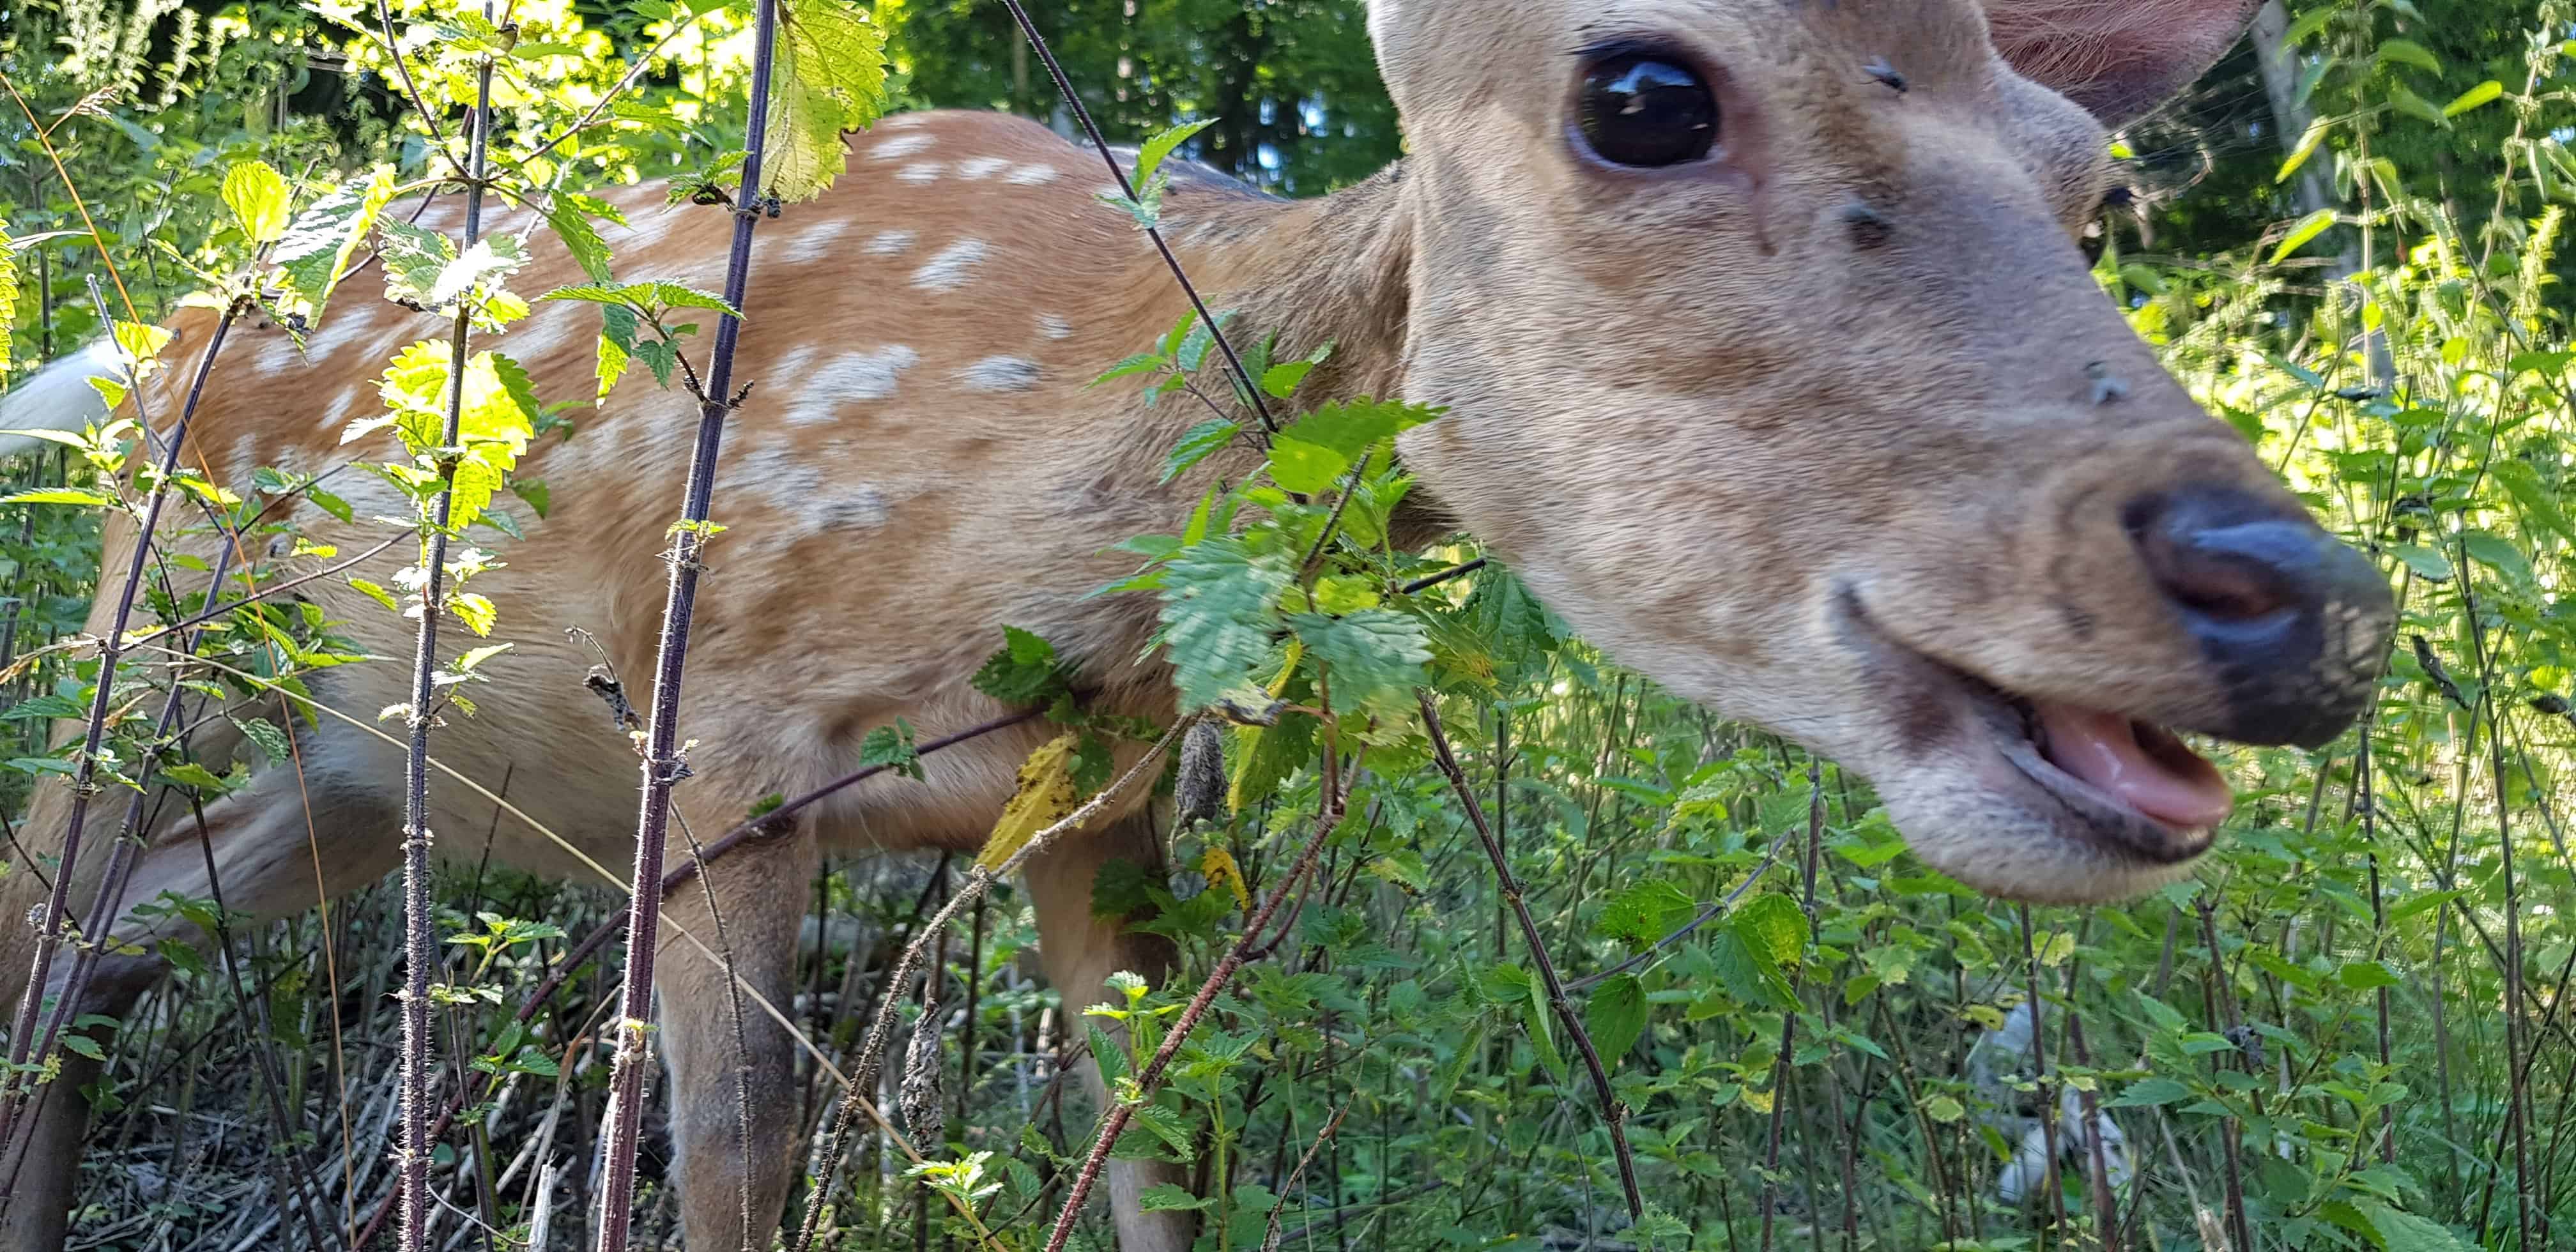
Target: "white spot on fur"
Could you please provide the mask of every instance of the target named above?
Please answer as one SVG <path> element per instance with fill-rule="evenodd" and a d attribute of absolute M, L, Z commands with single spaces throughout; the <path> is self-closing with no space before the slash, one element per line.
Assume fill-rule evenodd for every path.
<path fill-rule="evenodd" d="M 877 125 L 879 129 L 907 129 L 922 125 L 930 119 L 926 112 L 911 112 L 882 119 Z"/>
<path fill-rule="evenodd" d="M 930 148 L 935 142 L 935 136 L 923 134 L 907 134 L 879 142 L 870 150 L 870 159 L 877 161 L 887 161 L 910 156 Z"/>
<path fill-rule="evenodd" d="M 1124 203 L 1127 197 L 1126 191 L 1117 185 L 1109 184 L 1101 184 L 1095 191 L 1096 195 L 1115 202 Z"/>
<path fill-rule="evenodd" d="M 821 222 L 807 228 L 796 236 L 781 256 L 781 261 L 800 264 L 818 261 L 830 255 L 833 245 L 852 225 L 846 218 Z"/>
<path fill-rule="evenodd" d="M 1030 391 L 1040 379 L 1040 368 L 1036 362 L 1024 358 L 1008 356 L 990 356 L 977 361 L 959 372 L 959 381 L 970 390 L 986 392 Z"/>
<path fill-rule="evenodd" d="M 894 396 L 902 373 L 919 363 L 918 352 L 905 345 L 887 345 L 873 350 L 840 352 L 818 360 L 816 348 L 797 348 L 779 363 L 777 375 L 795 385 L 797 400 L 784 415 L 793 424 L 819 424 L 837 420 L 842 405 L 854 401 L 885 400 Z"/>
<path fill-rule="evenodd" d="M 832 459 L 803 454 L 791 443 L 766 443 L 749 449 L 741 458 L 739 469 L 727 471 L 728 481 L 740 481 L 747 490 L 797 523 L 793 531 L 767 531 L 778 543 L 773 550 L 782 556 L 796 539 L 836 529 L 872 529 L 886 524 L 889 504 L 881 493 L 867 485 L 828 481 L 820 466 Z"/>
<path fill-rule="evenodd" d="M 960 162 L 956 168 L 960 177 L 972 181 L 987 179 L 1009 167 L 1011 163 L 1007 158 L 979 157 Z"/>
<path fill-rule="evenodd" d="M 532 366 L 546 361 L 571 346 L 581 319 L 572 315 L 573 309 L 540 307 L 540 311 L 530 317 L 502 344 L 502 351 L 513 359 Z"/>
<path fill-rule="evenodd" d="M 1058 315 L 1049 314 L 1038 317 L 1038 327 L 1041 334 L 1050 340 L 1060 340 L 1068 338 L 1073 334 L 1073 326 L 1064 318 Z"/>
<path fill-rule="evenodd" d="M 974 269 L 986 256 L 989 248 L 982 240 L 969 238 L 958 241 L 940 250 L 913 273 L 912 285 L 920 289 L 934 291 L 950 291 L 959 288 L 970 278 Z"/>
<path fill-rule="evenodd" d="M 913 245 L 917 237 L 913 230 L 886 230 L 875 236 L 866 246 L 865 251 L 872 255 L 883 256 L 895 255 L 907 250 Z"/>
<path fill-rule="evenodd" d="M 1030 164 L 1017 167 L 1005 175 L 1005 181 L 1014 185 L 1033 186 L 1050 182 L 1062 176 L 1062 172 L 1052 165 L 1040 164 Z"/>
<path fill-rule="evenodd" d="M 897 172 L 896 177 L 902 181 L 917 185 L 925 185 L 936 180 L 944 167 L 938 162 L 924 162 L 907 165 Z"/>

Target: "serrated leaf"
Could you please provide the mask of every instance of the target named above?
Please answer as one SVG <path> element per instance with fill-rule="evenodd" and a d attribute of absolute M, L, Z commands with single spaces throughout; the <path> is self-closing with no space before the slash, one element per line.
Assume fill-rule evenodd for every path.
<path fill-rule="evenodd" d="M 1187 1189 L 1175 1184 L 1164 1183 L 1145 1189 L 1137 1195 L 1141 1212 L 1194 1211 L 1210 1207 L 1215 1201 L 1211 1198 L 1194 1197 Z"/>
<path fill-rule="evenodd" d="M 2408 1213 L 2376 1200 L 2359 1200 L 2354 1205 L 2368 1220 L 2384 1252 L 2470 1252 L 2474 1246 L 2443 1225 L 2422 1217 Z"/>
<path fill-rule="evenodd" d="M 454 242 L 444 235 L 394 218 L 379 218 L 377 225 L 378 243 L 377 251 L 386 275 L 386 299 L 413 306 L 432 307 L 428 297 L 446 266 L 458 256 Z"/>
<path fill-rule="evenodd" d="M 247 740 L 257 747 L 268 763 L 274 765 L 292 760 L 294 752 L 286 733 L 274 724 L 262 719 L 233 719 L 233 724 Z"/>
<path fill-rule="evenodd" d="M 1599 934 L 1622 941 L 1633 950 L 1642 950 L 1690 920 L 1699 907 L 1693 898 L 1674 883 L 1662 878 L 1647 878 L 1629 885 L 1611 898 L 1594 925 Z"/>
<path fill-rule="evenodd" d="M 1268 458 L 1268 467 L 1272 479 L 1284 490 L 1312 495 L 1329 490 L 1349 471 L 1351 461 L 1330 448 L 1281 435 L 1273 439 Z"/>
<path fill-rule="evenodd" d="M 1422 622 L 1408 614 L 1373 608 L 1335 617 L 1318 614 L 1298 614 L 1289 621 L 1306 650 L 1326 667 L 1326 680 L 1332 713 L 1370 711 L 1385 716 L 1398 713 L 1412 703 L 1412 690 L 1424 680 L 1423 667 L 1432 657 Z"/>
<path fill-rule="evenodd" d="M 227 169 L 221 188 L 221 198 L 252 246 L 264 245 L 277 239 L 285 233 L 289 220 L 291 193 L 285 179 L 264 161 L 254 160 L 233 165 Z"/>
<path fill-rule="evenodd" d="M 2193 1093 L 2189 1087 L 2177 1081 L 2163 1078 L 2148 1078 L 2131 1084 L 2117 1097 L 2105 1103 L 2105 1107 L 2119 1108 L 2132 1107 L 2158 1107 L 2190 1098 Z"/>
<path fill-rule="evenodd" d="M 2443 107 L 2442 112 L 2445 118 L 2454 118 L 2500 99 L 2504 93 L 2503 83 L 2496 80 L 2488 80 L 2464 92 Z"/>
<path fill-rule="evenodd" d="M 1617 1059 L 1629 1051 L 1643 1034 L 1648 1020 L 1648 1004 L 1642 983 L 1633 974 L 1621 974 L 1608 979 L 1595 988 L 1586 1005 L 1585 1014 L 1586 1030 L 1605 1065 L 1615 1067 Z"/>
<path fill-rule="evenodd" d="M 861 767 L 887 766 L 894 772 L 919 780 L 925 777 L 915 743 L 913 729 L 905 718 L 898 716 L 893 725 L 872 728 L 862 740 L 859 763 Z"/>
<path fill-rule="evenodd" d="M 65 488 L 49 488 L 21 492 L 0 499 L 0 505 L 30 503 L 65 504 L 85 506 L 104 506 L 114 503 L 109 497 L 90 491 Z"/>
<path fill-rule="evenodd" d="M 1164 568 L 1161 617 L 1165 655 L 1173 666 L 1184 713 L 1200 709 L 1252 683 L 1252 671 L 1269 653 L 1271 632 L 1277 625 L 1272 603 L 1294 576 L 1285 558 L 1275 554 L 1253 555 L 1238 538 L 1210 538 L 1181 551 Z"/>
<path fill-rule="evenodd" d="M 610 267 L 611 253 L 598 231 L 588 219 L 592 205 L 604 206 L 606 202 L 568 193 L 555 196 L 547 206 L 546 217 L 550 227 L 586 275 L 598 282 L 612 282 Z"/>
<path fill-rule="evenodd" d="M 1428 406 L 1362 398 L 1322 405 L 1280 432 L 1282 437 L 1328 448 L 1348 462 L 1357 461 L 1381 441 L 1436 419 L 1442 411 Z"/>
<path fill-rule="evenodd" d="M 885 90 L 884 32 L 865 9 L 847 0 L 782 0 L 778 8 L 778 25 L 763 171 L 767 192 L 790 204 L 809 200 L 829 186 L 846 168 L 846 151 L 840 135 L 870 126 L 883 110 Z"/>
<path fill-rule="evenodd" d="M 2330 119 L 2320 118 L 2310 124 L 2294 149 L 2276 172 L 2275 184 L 2284 183 L 2313 156 L 2332 129 Z"/>
<path fill-rule="evenodd" d="M 1212 889 L 1222 888 L 1230 893 L 1236 900 L 1238 907 L 1248 911 L 1252 902 L 1240 868 L 1229 850 L 1220 844 L 1210 843 L 1204 850 L 1198 867 Z"/>
<path fill-rule="evenodd" d="M 976 865 L 996 871 L 1039 832 L 1067 818 L 1078 805 L 1078 792 L 1069 770 L 1070 756 L 1080 735 L 1068 731 L 1038 748 L 1019 768 L 1016 787 L 977 858 Z"/>
<path fill-rule="evenodd" d="M 1161 166 L 1183 143 L 1214 124 L 1216 119 L 1210 118 L 1173 126 L 1150 137 L 1139 145 L 1135 167 L 1131 173 L 1132 180 L 1140 186 L 1152 180 L 1159 171 Z"/>
<path fill-rule="evenodd" d="M 425 302 L 433 308 L 445 307 L 468 296 L 479 288 L 496 288 L 501 280 L 525 265 L 528 258 L 515 237 L 503 234 L 485 236 L 445 266 L 432 286 Z"/>
<path fill-rule="evenodd" d="M 1240 434 L 1241 429 L 1234 421 L 1223 419 L 1210 419 L 1199 423 L 1186 432 L 1168 457 L 1159 483 L 1167 483 L 1230 443 Z"/>
<path fill-rule="evenodd" d="M 85 1035 L 67 1033 L 59 1036 L 62 1046 L 67 1049 L 93 1061 L 105 1061 L 105 1054 L 100 1044 L 95 1040 Z"/>
<path fill-rule="evenodd" d="M 286 287 L 307 302 L 309 320 L 318 321 L 356 251 L 362 247 L 396 188 L 390 167 L 381 167 L 366 175 L 353 177 L 308 206 L 287 228 L 271 254 Z"/>

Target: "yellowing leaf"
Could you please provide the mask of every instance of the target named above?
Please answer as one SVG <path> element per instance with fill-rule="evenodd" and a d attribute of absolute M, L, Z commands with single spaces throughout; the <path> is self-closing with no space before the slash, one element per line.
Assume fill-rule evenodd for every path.
<path fill-rule="evenodd" d="M 1212 889 L 1221 886 L 1230 891 L 1240 907 L 1248 911 L 1252 904 L 1239 866 L 1228 850 L 1221 846 L 1210 844 L 1201 857 L 1199 868 Z"/>
<path fill-rule="evenodd" d="M 1767 1115 L 1772 1112 L 1775 1100 L 1775 1092 L 1771 1090 L 1756 1091 L 1748 1089 L 1743 1091 L 1740 1097 L 1742 1103 L 1757 1114 Z"/>
<path fill-rule="evenodd" d="M 250 243 L 256 246 L 271 242 L 284 234 L 289 223 L 290 191 L 283 177 L 272 167 L 262 161 L 255 160 L 230 166 L 221 184 L 221 197 Z"/>
<path fill-rule="evenodd" d="M 2333 209 L 2320 209 L 2304 218 L 2294 227 L 2272 255 L 2268 263 L 2277 265 L 2335 224 L 2337 215 Z"/>
<path fill-rule="evenodd" d="M 995 824 L 976 863 L 987 870 L 997 870 L 1040 832 L 1067 818 L 1078 804 L 1078 795 L 1070 770 L 1071 758 L 1079 739 L 1078 733 L 1066 733 L 1038 748 L 1020 768 L 1015 792 Z"/>
<path fill-rule="evenodd" d="M 762 189 L 791 204 L 818 196 L 847 166 L 841 133 L 869 126 L 881 112 L 885 91 L 884 31 L 863 7 L 846 0 L 782 0 L 775 53 L 777 77 L 770 101 Z"/>

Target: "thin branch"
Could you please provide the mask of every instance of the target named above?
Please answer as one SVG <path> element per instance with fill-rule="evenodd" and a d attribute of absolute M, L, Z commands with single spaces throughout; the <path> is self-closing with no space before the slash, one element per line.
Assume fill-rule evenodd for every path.
<path fill-rule="evenodd" d="M 678 524 L 670 533 L 666 603 L 661 626 L 647 736 L 642 752 L 641 806 L 632 880 L 627 949 L 604 1143 L 597 1248 L 602 1252 L 624 1252 L 627 1246 L 649 1049 L 645 1023 L 650 1016 L 660 917 L 659 894 L 674 785 L 689 772 L 677 732 L 686 656 L 723 429 L 733 410 L 732 376 L 742 320 L 732 311 L 720 316 L 704 389 L 695 389 L 700 411 L 696 442 Z M 757 0 L 745 151 L 725 281 L 724 301 L 730 310 L 744 309 L 757 221 L 778 24 L 778 0 Z"/>
<path fill-rule="evenodd" d="M 1044 65 L 1121 190 L 1132 203 L 1139 203 L 1135 186 L 1117 160 L 1103 134 L 1052 51 L 1019 0 L 1003 1 Z M 1259 418 L 1265 432 L 1275 435 L 1280 428 L 1262 398 L 1262 390 L 1209 310 L 1156 226 L 1143 227 L 1224 357 Z"/>
<path fill-rule="evenodd" d="M 857 1109 L 852 1102 L 860 1093 L 874 1090 L 900 1005 L 921 968 L 928 949 L 966 905 L 982 899 L 991 886 L 1015 873 L 1064 834 L 1079 830 L 1155 769 L 1167 751 L 1198 717 L 1181 718 L 1129 769 L 1069 815 L 1039 832 L 997 866 L 977 863 L 937 914 L 917 930 L 886 979 L 883 1006 L 864 1040 L 852 1070 L 849 1097 L 836 1115 L 794 1247 L 803 1252 L 811 1246 L 831 1190 L 829 1181 L 838 1170 L 856 1123 Z"/>
<path fill-rule="evenodd" d="M 1644 1204 L 1624 1126 L 1629 1109 L 1617 1097 L 1580 1014 L 1573 1009 L 1536 924 L 1527 907 L 1521 887 L 1449 743 L 1428 688 L 1416 688 L 1417 699 L 1437 765 L 1460 798 L 1494 868 L 1501 893 L 1514 912 L 1553 1009 L 1581 1052 L 1605 1116 L 1605 1125 L 1615 1151 L 1625 1198 L 1633 1221 L 1644 1219 Z"/>
<path fill-rule="evenodd" d="M 1268 893 L 1242 933 L 1171 1026 L 1152 1058 L 1133 1079 L 1133 1095 L 1118 1099 L 1105 1120 L 1074 1182 L 1046 1246 L 1046 1252 L 1061 1252 L 1115 1144 L 1142 1103 L 1151 1099 L 1179 1048 L 1219 994 L 1240 969 L 1282 905 L 1290 897 L 1313 866 L 1326 840 L 1340 821 L 1349 792 L 1335 765 L 1333 749 L 1328 743 L 1325 752 L 1322 808 L 1314 820 L 1312 833 L 1280 883 Z M 1355 758 L 1347 775 L 1355 781 L 1358 763 Z"/>

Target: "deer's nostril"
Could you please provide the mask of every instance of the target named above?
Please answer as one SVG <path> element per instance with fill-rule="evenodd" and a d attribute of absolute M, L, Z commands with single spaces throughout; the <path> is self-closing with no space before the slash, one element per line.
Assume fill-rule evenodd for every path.
<path fill-rule="evenodd" d="M 2245 493 L 2219 490 L 2193 490 L 2140 500 L 2128 510 L 2129 531 L 2148 570 L 2167 598 L 2193 616 L 2240 624 L 2291 610 L 2316 610 L 2324 596 L 2322 558 L 2332 542 L 2304 517 L 2283 514 Z"/>
<path fill-rule="evenodd" d="M 2123 513 L 2128 532 L 2148 573 L 2221 684 L 2230 710 L 2225 724 L 2194 727 L 2252 743 L 2319 743 L 2338 733 L 2368 696 L 2378 654 L 2384 653 L 2394 605 L 2387 583 L 2368 559 L 2329 536 L 2304 514 L 2239 489 L 2211 487 L 2159 493 L 2133 501 Z"/>

